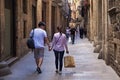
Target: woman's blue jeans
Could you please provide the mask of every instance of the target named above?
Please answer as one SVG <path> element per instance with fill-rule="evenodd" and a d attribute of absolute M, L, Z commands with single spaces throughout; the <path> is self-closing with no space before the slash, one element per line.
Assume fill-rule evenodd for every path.
<path fill-rule="evenodd" d="M 53 50 L 55 55 L 55 64 L 57 71 L 58 69 L 58 65 L 59 67 L 59 71 L 62 71 L 63 63 L 63 61 L 64 51 L 59 51 Z"/>

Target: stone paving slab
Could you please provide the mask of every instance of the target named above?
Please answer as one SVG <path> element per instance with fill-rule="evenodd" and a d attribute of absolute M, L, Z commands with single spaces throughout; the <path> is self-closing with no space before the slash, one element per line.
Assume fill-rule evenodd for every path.
<path fill-rule="evenodd" d="M 12 73 L 11 75 L 7 76 L 4 77 L 0 79 L 1 80 L 34 80 L 120 80 L 120 78 L 118 76 L 110 66 L 106 66 L 104 61 L 103 60 L 99 60 L 97 59 L 98 55 L 97 53 L 93 53 L 94 47 L 93 49 L 93 45 L 86 39 L 84 39 L 82 40 L 78 39 L 74 45 L 73 45 L 69 43 L 70 54 L 74 56 L 76 64 L 76 67 L 74 68 L 65 68 L 63 69 L 63 73 L 60 75 L 55 73 L 54 56 L 53 52 L 48 52 L 46 49 L 45 54 L 43 65 L 42 68 L 42 74 L 37 74 L 37 72 L 35 70 L 36 68 L 34 60 L 33 55 L 34 54 L 30 53 L 25 56 L 19 61 L 16 63 L 11 67 Z"/>

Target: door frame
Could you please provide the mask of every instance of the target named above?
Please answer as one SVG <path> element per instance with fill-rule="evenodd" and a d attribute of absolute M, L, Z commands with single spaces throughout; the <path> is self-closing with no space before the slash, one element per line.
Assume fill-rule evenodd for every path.
<path fill-rule="evenodd" d="M 13 26 L 11 32 L 12 30 L 12 43 L 11 41 L 12 47 L 11 45 L 12 51 L 12 56 L 15 57 L 16 55 L 16 38 L 17 40 L 16 35 L 17 37 L 16 32 L 16 28 L 15 24 L 16 20 L 15 21 L 16 17 L 15 19 L 16 15 L 16 12 L 15 14 L 16 6 L 15 8 L 16 2 L 16 0 L 13 0 L 12 2 L 13 6 L 12 4 L 13 10 L 12 9 L 13 13 L 13 20 L 12 24 Z"/>
<path fill-rule="evenodd" d="M 15 27 L 16 23 L 15 25 L 16 20 L 15 19 L 16 15 L 15 11 L 16 9 L 15 5 L 16 7 L 16 0 L 12 0 L 11 3 L 11 9 L 9 9 L 13 12 L 9 13 L 12 15 L 10 15 L 11 19 L 9 20 L 11 20 L 10 25 L 10 34 L 11 32 L 10 38 L 11 36 L 10 45 L 10 50 L 11 48 L 10 52 L 10 56 L 6 56 L 7 58 L 5 59 L 8 59 L 12 57 L 15 57 L 16 55 L 16 25 Z M 7 5 L 6 3 L 8 3 L 4 1 L 4 4 Z M 6 7 L 5 6 L 5 8 L 6 8 Z M 5 22 L 6 24 L 6 21 Z"/>

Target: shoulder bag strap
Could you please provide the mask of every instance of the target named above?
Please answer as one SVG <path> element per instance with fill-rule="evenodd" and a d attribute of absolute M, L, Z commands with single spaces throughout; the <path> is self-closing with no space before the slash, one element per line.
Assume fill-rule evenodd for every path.
<path fill-rule="evenodd" d="M 52 48 L 57 44 L 62 35 L 61 33 L 60 35 L 56 42 L 54 43 L 56 44 L 53 44 Z"/>
<path fill-rule="evenodd" d="M 32 39 L 34 36 L 34 30 L 33 28 Z"/>
<path fill-rule="evenodd" d="M 61 33 L 58 39 L 55 44 L 55 46 L 58 42 L 62 35 Z"/>

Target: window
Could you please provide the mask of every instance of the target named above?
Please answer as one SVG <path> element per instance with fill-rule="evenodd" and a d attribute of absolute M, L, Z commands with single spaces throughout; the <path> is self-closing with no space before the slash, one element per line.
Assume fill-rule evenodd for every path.
<path fill-rule="evenodd" d="M 23 38 L 26 38 L 26 31 L 27 21 L 23 21 Z"/>
<path fill-rule="evenodd" d="M 23 0 L 23 13 L 27 14 L 27 0 Z"/>
<path fill-rule="evenodd" d="M 32 27 L 35 28 L 36 26 L 36 7 L 34 6 L 32 6 Z"/>

